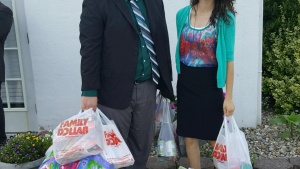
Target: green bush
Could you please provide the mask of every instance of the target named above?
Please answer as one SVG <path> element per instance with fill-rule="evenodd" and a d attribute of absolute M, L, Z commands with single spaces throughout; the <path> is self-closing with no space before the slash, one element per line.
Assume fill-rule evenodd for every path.
<path fill-rule="evenodd" d="M 267 15 L 264 19 L 266 22 L 264 27 L 263 66 L 263 100 L 267 100 L 269 108 L 274 108 L 276 113 L 285 114 L 289 112 L 294 112 L 300 108 L 300 35 L 300 0 L 289 0 L 282 2 L 275 2 L 271 5 L 270 2 L 275 0 L 267 0 L 265 3 L 265 15 Z"/>
<path fill-rule="evenodd" d="M 300 0 L 264 0 L 264 9 L 263 26 L 264 24 L 263 33 L 263 55 L 265 56 L 266 51 L 270 50 L 271 48 L 272 43 L 269 37 L 271 33 L 275 33 L 277 36 L 280 28 L 288 28 L 292 30 L 298 23 L 298 18 L 300 11 Z M 282 19 L 284 19 L 284 22 L 282 22 Z M 263 73 L 267 73 L 269 72 L 265 72 Z"/>
<path fill-rule="evenodd" d="M 0 147 L 0 161 L 5 163 L 16 164 L 21 164 L 37 160 L 45 156 L 45 153 L 50 146 L 52 145 L 52 141 L 51 137 L 52 133 L 48 134 L 44 136 L 40 136 L 35 132 L 26 132 L 28 133 L 17 134 L 16 136 L 12 136 L 8 139 L 6 144 L 2 147 Z"/>
<path fill-rule="evenodd" d="M 264 0 L 264 19 L 263 17 L 264 25 L 264 32 L 265 38 L 264 42 L 268 42 L 268 36 L 269 34 L 274 32 L 278 32 L 279 28 L 287 28 L 292 29 L 296 24 L 297 26 L 297 18 L 299 14 L 300 10 L 300 4 L 299 0 Z M 285 19 L 284 23 L 281 22 L 282 16 L 283 15 Z"/>
<path fill-rule="evenodd" d="M 294 112 L 289 115 L 281 115 L 277 116 L 277 118 L 272 119 L 268 122 L 272 125 L 277 124 L 283 124 L 287 125 L 288 131 L 283 131 L 282 136 L 284 138 L 291 137 L 293 139 L 294 134 L 298 133 L 299 135 L 300 133 L 300 114 L 296 115 Z"/>

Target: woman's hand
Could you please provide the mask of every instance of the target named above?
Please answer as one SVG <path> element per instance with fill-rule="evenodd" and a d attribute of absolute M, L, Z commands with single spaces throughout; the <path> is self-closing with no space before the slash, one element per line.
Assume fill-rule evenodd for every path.
<path fill-rule="evenodd" d="M 235 107 L 233 102 L 232 99 L 225 97 L 224 101 L 223 106 L 224 115 L 228 117 L 229 116 L 233 115 L 233 114 Z"/>

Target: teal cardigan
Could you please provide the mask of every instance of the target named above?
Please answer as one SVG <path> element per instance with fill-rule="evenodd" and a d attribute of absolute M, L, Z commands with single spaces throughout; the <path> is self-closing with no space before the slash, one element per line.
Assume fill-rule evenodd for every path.
<path fill-rule="evenodd" d="M 228 10 L 228 15 L 229 15 L 231 19 L 229 24 L 226 24 L 223 19 L 219 19 L 217 24 L 217 28 L 218 32 L 217 39 L 216 58 L 218 63 L 217 80 L 217 86 L 218 88 L 222 88 L 224 87 L 226 83 L 227 67 L 227 62 L 233 61 L 234 59 L 234 55 L 235 33 L 235 19 L 234 15 L 230 12 Z M 177 35 L 178 39 L 175 56 L 176 58 L 176 65 L 177 73 L 180 74 L 180 62 L 179 45 L 181 33 L 187 18 L 190 12 L 191 8 L 191 6 L 190 5 L 183 8 L 178 11 L 176 17 Z"/>

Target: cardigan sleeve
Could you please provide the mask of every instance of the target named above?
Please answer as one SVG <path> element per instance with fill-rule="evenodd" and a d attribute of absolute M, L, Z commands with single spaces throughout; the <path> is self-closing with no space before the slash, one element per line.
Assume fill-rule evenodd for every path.
<path fill-rule="evenodd" d="M 181 29 L 182 29 L 187 17 L 191 8 L 189 5 L 179 10 L 176 15 L 176 20 L 177 34 L 178 40 L 181 33 Z"/>
<path fill-rule="evenodd" d="M 228 12 L 228 14 L 230 17 L 230 23 L 225 25 L 225 32 L 224 32 L 226 48 L 226 58 L 227 62 L 233 61 L 234 59 L 234 55 L 235 39 L 235 19 L 234 15 L 230 12 Z"/>

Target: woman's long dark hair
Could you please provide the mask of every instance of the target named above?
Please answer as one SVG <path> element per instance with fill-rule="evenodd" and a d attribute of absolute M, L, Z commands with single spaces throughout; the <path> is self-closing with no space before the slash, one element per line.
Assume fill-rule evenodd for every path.
<path fill-rule="evenodd" d="M 225 23 L 229 24 L 231 19 L 229 15 L 227 14 L 227 10 L 234 14 L 234 16 L 236 12 L 233 5 L 235 0 L 215 0 L 215 5 L 210 18 L 210 22 L 212 25 L 216 25 L 215 24 L 216 19 L 218 19 L 222 18 L 225 22 Z M 199 0 L 190 0 L 190 4 L 195 11 L 195 4 L 196 6 L 199 2 Z"/>

